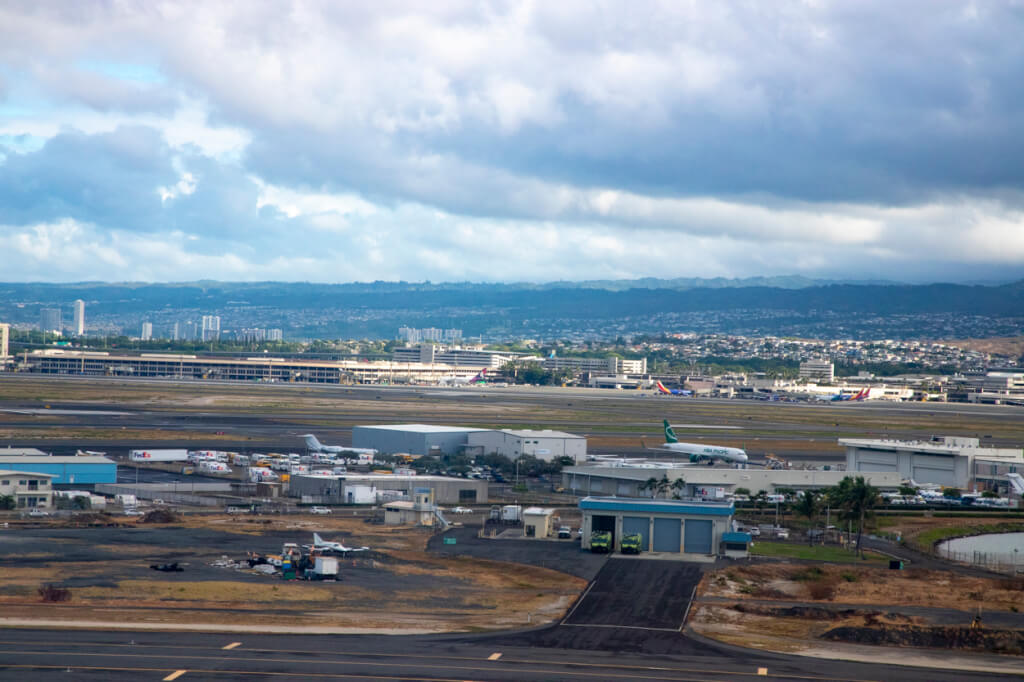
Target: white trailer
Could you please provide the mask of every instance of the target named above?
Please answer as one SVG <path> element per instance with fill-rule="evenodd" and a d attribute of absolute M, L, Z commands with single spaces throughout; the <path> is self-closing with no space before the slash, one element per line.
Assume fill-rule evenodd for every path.
<path fill-rule="evenodd" d="M 250 482 L 264 482 L 275 481 L 279 479 L 279 477 L 272 469 L 265 467 L 250 467 L 248 470 L 248 478 Z"/>
<path fill-rule="evenodd" d="M 133 494 L 117 494 L 115 497 L 115 502 L 125 508 L 134 508 L 138 504 L 136 496 Z"/>
<path fill-rule="evenodd" d="M 150 450 L 131 450 L 129 454 L 130 460 L 134 462 L 175 462 L 186 461 L 190 458 L 187 449 L 152 449 Z"/>
<path fill-rule="evenodd" d="M 332 580 L 337 577 L 339 570 L 338 557 L 317 556 L 315 560 L 312 578 L 319 580 Z"/>

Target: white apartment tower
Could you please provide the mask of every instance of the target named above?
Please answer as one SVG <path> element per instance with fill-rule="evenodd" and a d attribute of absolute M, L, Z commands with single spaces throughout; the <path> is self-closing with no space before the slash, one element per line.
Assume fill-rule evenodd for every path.
<path fill-rule="evenodd" d="M 141 328 L 141 340 L 146 341 L 152 339 L 153 330 L 153 326 L 151 322 L 143 322 Z"/>
<path fill-rule="evenodd" d="M 77 336 L 84 336 L 84 326 L 85 304 L 83 300 L 78 299 L 73 302 L 73 314 L 74 334 Z"/>
<path fill-rule="evenodd" d="M 0 323 L 0 360 L 9 356 L 9 333 L 10 325 L 6 323 Z"/>
<path fill-rule="evenodd" d="M 221 320 L 220 316 L 210 315 L 202 316 L 201 339 L 203 341 L 219 339 L 220 333 L 220 326 Z"/>

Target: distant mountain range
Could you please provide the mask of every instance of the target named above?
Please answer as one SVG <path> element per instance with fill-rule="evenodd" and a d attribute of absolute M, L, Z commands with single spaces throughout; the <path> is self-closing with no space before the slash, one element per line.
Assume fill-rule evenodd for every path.
<path fill-rule="evenodd" d="M 145 319 L 158 326 L 209 314 L 222 315 L 222 328 L 281 327 L 289 337 L 395 337 L 399 326 L 461 327 L 468 334 L 500 339 L 531 336 L 567 338 L 684 331 L 870 338 L 1015 336 L 1024 333 L 1024 281 L 998 285 L 865 283 L 824 282 L 800 277 L 756 278 L 738 280 L 693 278 L 544 283 L 431 283 L 385 282 L 330 284 L 263 282 L 244 283 L 207 281 L 163 284 L 86 282 L 70 284 L 0 283 L 0 321 L 27 324 L 39 322 L 39 309 L 63 305 L 67 321 L 73 299 L 86 300 L 88 325 L 112 331 L 120 327 L 134 334 Z"/>

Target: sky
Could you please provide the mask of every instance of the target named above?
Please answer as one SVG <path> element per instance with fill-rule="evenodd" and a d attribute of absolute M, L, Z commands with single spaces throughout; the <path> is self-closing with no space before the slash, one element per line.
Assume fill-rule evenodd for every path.
<path fill-rule="evenodd" d="M 0 281 L 188 281 L 196 279 L 314 281 L 523 281 L 776 275 L 908 281 L 1005 281 L 1024 278 L 1024 8 L 1021 1 L 734 2 L 730 0 L 646 2 L 297 2 L 9 1 L 0 4 Z"/>

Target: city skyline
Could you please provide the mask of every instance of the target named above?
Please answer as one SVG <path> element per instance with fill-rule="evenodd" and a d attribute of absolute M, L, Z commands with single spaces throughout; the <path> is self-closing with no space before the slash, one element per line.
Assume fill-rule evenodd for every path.
<path fill-rule="evenodd" d="M 735 3 L 476 6 L 472 4 L 374 9 L 306 3 L 182 4 L 149 7 L 119 4 L 8 6 L 0 10 L 0 246 L 6 279 L 18 281 L 176 281 L 205 279 L 311 281 L 536 281 L 688 276 L 802 275 L 817 278 L 909 281 L 1004 281 L 1024 278 L 1024 124 L 1017 84 L 1024 80 L 1023 17 L 1012 3 L 808 3 L 761 7 Z"/>

